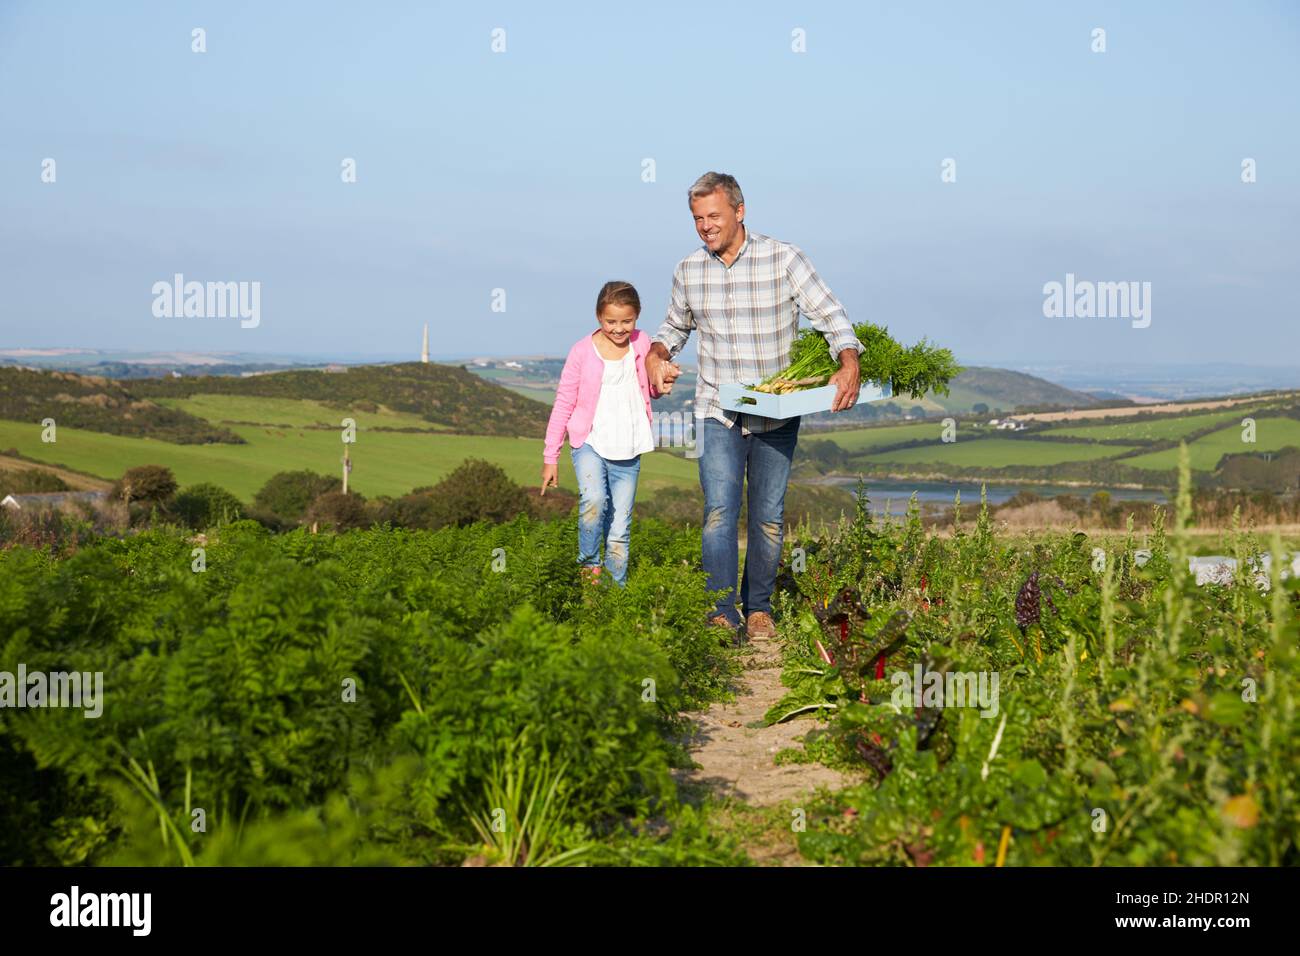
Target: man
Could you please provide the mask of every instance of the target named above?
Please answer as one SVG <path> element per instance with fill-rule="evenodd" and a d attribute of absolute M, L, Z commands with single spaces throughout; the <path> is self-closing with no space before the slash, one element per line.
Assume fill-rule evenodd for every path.
<path fill-rule="evenodd" d="M 646 360 L 647 376 L 660 393 L 668 393 L 682 370 L 670 361 L 685 345 L 693 328 L 700 330 L 698 383 L 695 399 L 701 485 L 705 498 L 702 551 L 709 590 L 719 594 L 710 623 L 732 629 L 740 642 L 742 626 L 735 607 L 739 554 L 737 528 L 743 483 L 748 475 L 747 557 L 739 595 L 745 614 L 745 637 L 770 639 L 775 633 L 770 601 L 782 550 L 785 495 L 800 418 L 778 420 L 722 409 L 717 395 L 720 383 L 756 382 L 784 369 L 789 363 L 801 311 L 826 337 L 841 366 L 829 381 L 837 386 L 832 411 L 851 408 L 859 395 L 858 343 L 844 309 L 799 247 L 747 230 L 742 191 L 733 175 L 710 172 L 700 177 L 687 193 L 701 247 L 677 263 L 666 320 L 653 338 Z"/>

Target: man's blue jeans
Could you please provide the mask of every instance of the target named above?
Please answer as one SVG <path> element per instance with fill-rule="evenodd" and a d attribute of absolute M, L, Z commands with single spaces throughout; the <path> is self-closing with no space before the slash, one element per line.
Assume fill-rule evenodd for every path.
<path fill-rule="evenodd" d="M 570 451 L 579 487 L 579 563 L 588 567 L 600 567 L 600 545 L 603 540 L 605 548 L 605 566 L 613 580 L 620 586 L 625 586 L 629 553 L 631 516 L 640 466 L 640 457 L 624 460 L 606 459 L 585 443 Z"/>
<path fill-rule="evenodd" d="M 748 475 L 747 557 L 739 594 L 745 617 L 759 610 L 771 614 L 771 598 L 781 554 L 783 538 L 784 500 L 801 418 L 795 417 L 777 429 L 742 437 L 740 422 L 730 428 L 712 417 L 701 420 L 698 439 L 701 443 L 699 474 L 705 501 L 701 554 L 709 590 L 720 592 L 712 617 L 722 613 L 736 626 L 742 622 L 736 611 L 736 584 L 739 562 L 737 528 L 743 483 Z"/>

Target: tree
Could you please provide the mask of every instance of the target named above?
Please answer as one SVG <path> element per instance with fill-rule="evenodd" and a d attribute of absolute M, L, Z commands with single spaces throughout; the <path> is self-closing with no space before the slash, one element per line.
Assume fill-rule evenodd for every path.
<path fill-rule="evenodd" d="M 983 415 L 989 413 L 989 407 L 986 403 L 981 402 L 973 404 L 972 411 L 976 414 Z"/>
<path fill-rule="evenodd" d="M 435 527 L 450 525 L 466 526 L 477 521 L 505 522 L 530 511 L 527 492 L 510 478 L 498 465 L 482 459 L 469 458 L 429 491 L 433 500 L 432 517 Z"/>
<path fill-rule="evenodd" d="M 210 483 L 201 483 L 187 487 L 177 495 L 173 506 L 177 514 L 191 529 L 202 530 L 215 524 L 236 520 L 242 516 L 243 506 L 239 499 L 225 489 Z"/>
<path fill-rule="evenodd" d="M 341 531 L 365 527 L 368 523 L 364 497 L 354 493 L 346 494 L 341 491 L 329 491 L 317 497 L 307 509 L 305 519 L 307 523 L 317 525 L 321 528 Z"/>
<path fill-rule="evenodd" d="M 376 524 L 388 523 L 396 527 L 426 530 L 434 530 L 436 518 L 434 504 L 430 488 L 416 490 L 397 499 L 383 498 L 372 502 L 370 507 L 371 519 Z"/>
<path fill-rule="evenodd" d="M 285 521 L 296 522 L 300 520 L 314 501 L 327 492 L 341 490 L 341 479 L 306 470 L 279 472 L 270 478 L 254 496 L 253 503 L 256 509 L 270 514 Z"/>
<path fill-rule="evenodd" d="M 176 492 L 178 484 L 171 470 L 165 466 L 155 465 L 144 465 L 128 469 L 113 487 L 113 497 L 128 504 L 135 502 L 163 503 L 172 497 Z"/>

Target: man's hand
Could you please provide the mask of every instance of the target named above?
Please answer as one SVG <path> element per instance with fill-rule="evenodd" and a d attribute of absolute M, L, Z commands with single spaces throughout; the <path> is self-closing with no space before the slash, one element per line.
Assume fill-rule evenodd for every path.
<path fill-rule="evenodd" d="M 547 487 L 552 486 L 558 488 L 558 464 L 544 464 L 542 472 L 542 476 L 541 495 L 544 496 Z"/>
<path fill-rule="evenodd" d="M 860 371 L 857 351 L 853 349 L 844 349 L 839 353 L 840 369 L 830 377 L 829 383 L 838 387 L 831 411 L 840 411 L 849 409 L 856 403 L 860 389 Z"/>
<path fill-rule="evenodd" d="M 654 342 L 645 358 L 647 377 L 650 383 L 661 396 L 671 392 L 673 382 L 681 373 L 681 368 L 670 361 L 669 353 L 661 343 Z"/>

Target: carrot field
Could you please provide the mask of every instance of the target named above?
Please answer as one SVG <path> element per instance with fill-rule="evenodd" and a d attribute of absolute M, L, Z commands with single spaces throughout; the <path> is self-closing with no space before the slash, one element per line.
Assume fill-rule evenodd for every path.
<path fill-rule="evenodd" d="M 997 534 L 986 509 L 963 507 L 943 533 L 923 527 L 918 514 L 882 525 L 865 503 L 834 527 L 800 527 L 788 534 L 774 602 L 777 638 L 734 650 L 705 621 L 709 607 L 697 532 L 636 521 L 627 589 L 581 584 L 576 559 L 576 520 L 488 522 L 427 532 L 382 528 L 336 534 L 273 533 L 247 520 L 198 530 L 168 526 L 91 542 L 67 554 L 16 546 L 0 552 L 0 673 L 72 671 L 103 676 L 100 714 L 37 705 L 3 710 L 0 863 L 23 864 L 743 865 L 781 863 L 926 866 L 1296 864 L 1300 592 L 1274 544 L 1241 527 L 1230 538 L 1240 571 L 1199 587 L 1190 571 L 1188 470 L 1180 497 L 1145 543 L 1131 533 L 1095 543 L 1082 533 Z M 1276 552 L 1269 571 L 1251 569 L 1254 558 Z"/>

